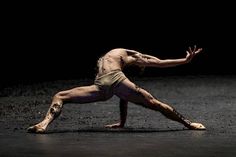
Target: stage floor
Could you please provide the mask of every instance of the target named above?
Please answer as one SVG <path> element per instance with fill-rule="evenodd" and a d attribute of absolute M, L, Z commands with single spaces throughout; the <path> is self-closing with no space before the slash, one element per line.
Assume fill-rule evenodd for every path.
<path fill-rule="evenodd" d="M 179 76 L 157 77 L 129 78 L 134 82 L 148 91 L 159 100 L 169 104 L 174 107 L 181 113 L 193 121 L 202 123 L 207 127 L 207 131 L 198 131 L 188 130 L 180 124 L 165 118 L 161 113 L 153 111 L 131 103 L 129 102 L 127 122 L 125 129 L 105 129 L 104 125 L 116 122 L 119 118 L 119 99 L 115 96 L 108 101 L 84 104 L 65 104 L 61 116 L 52 123 L 49 127 L 46 134 L 31 134 L 26 132 L 27 127 L 40 121 L 46 113 L 53 95 L 58 91 L 91 84 L 94 80 L 61 80 L 48 82 L 29 84 L 20 84 L 4 88 L 0 92 L 0 156 L 42 156 L 46 157 L 59 156 L 78 156 L 89 157 L 94 156 L 98 157 L 117 156 L 141 157 L 145 156 L 150 157 L 158 156 L 167 157 L 175 156 L 188 157 L 197 156 L 232 157 L 236 156 L 236 76 Z"/>

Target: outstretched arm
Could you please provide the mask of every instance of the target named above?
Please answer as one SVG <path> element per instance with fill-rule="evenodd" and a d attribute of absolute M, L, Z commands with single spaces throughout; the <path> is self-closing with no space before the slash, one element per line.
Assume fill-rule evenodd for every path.
<path fill-rule="evenodd" d="M 185 52 L 187 53 L 185 58 L 175 59 L 160 59 L 156 57 L 150 55 L 139 53 L 138 52 L 131 56 L 133 59 L 132 63 L 139 66 L 160 67 L 171 67 L 179 65 L 188 63 L 192 60 L 195 55 L 202 51 L 202 48 L 197 48 L 195 44 L 194 48 L 189 47 L 189 49 Z"/>
<path fill-rule="evenodd" d="M 123 128 L 125 124 L 127 115 L 127 109 L 128 101 L 121 99 L 120 100 L 120 122 L 113 124 L 107 125 L 104 127 L 113 128 Z"/>

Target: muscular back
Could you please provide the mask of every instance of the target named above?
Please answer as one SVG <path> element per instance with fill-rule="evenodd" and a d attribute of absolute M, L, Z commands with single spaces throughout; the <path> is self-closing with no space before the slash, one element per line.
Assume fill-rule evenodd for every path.
<path fill-rule="evenodd" d="M 138 54 L 138 52 L 134 51 L 129 51 L 125 49 L 119 48 L 115 49 L 113 49 L 107 53 L 102 57 L 99 59 L 97 64 L 98 68 L 98 75 L 102 75 L 111 71 L 119 69 L 119 70 L 123 70 L 123 68 L 127 65 L 129 65 L 133 63 L 135 59 L 133 56 Z"/>

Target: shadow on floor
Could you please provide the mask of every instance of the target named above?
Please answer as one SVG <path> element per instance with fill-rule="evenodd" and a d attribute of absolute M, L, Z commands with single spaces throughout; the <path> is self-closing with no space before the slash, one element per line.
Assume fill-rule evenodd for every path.
<path fill-rule="evenodd" d="M 99 133 L 145 133 L 162 132 L 174 132 L 185 131 L 189 131 L 189 129 L 172 129 L 164 130 L 149 128 L 129 128 L 115 129 L 99 128 L 87 128 L 83 129 L 76 129 L 72 130 L 68 129 L 64 130 L 53 130 L 47 131 L 44 133 L 42 134 L 50 134 L 67 133 L 97 133 L 101 132 Z"/>

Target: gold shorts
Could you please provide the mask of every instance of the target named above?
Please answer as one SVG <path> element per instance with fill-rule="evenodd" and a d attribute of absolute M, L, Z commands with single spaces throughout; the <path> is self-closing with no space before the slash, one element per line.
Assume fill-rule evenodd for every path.
<path fill-rule="evenodd" d="M 127 78 L 121 70 L 116 70 L 112 71 L 108 73 L 98 77 L 98 75 L 95 79 L 94 84 L 98 86 L 101 91 L 104 95 L 104 99 L 107 99 L 113 96 L 113 92 L 115 87 L 121 82 Z"/>

